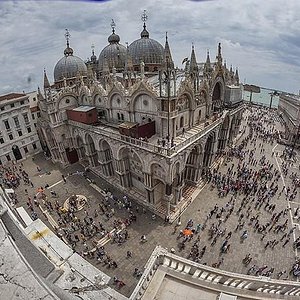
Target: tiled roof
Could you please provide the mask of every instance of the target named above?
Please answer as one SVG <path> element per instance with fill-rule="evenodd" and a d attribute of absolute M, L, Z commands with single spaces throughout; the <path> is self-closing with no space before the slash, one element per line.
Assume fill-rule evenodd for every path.
<path fill-rule="evenodd" d="M 27 95 L 19 93 L 18 93 L 11 93 L 4 95 L 0 96 L 0 101 L 6 100 L 10 100 L 15 98 L 19 98 Z"/>

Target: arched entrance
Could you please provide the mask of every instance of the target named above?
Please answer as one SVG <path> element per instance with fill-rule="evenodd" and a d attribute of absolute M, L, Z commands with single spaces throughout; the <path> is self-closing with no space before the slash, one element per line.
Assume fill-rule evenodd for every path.
<path fill-rule="evenodd" d="M 113 158 L 112 151 L 110 146 L 107 141 L 103 140 L 99 142 L 99 149 L 98 156 L 99 160 L 98 161 L 101 167 L 101 170 L 104 175 L 109 177 L 114 175 Z"/>
<path fill-rule="evenodd" d="M 12 148 L 12 150 L 16 160 L 18 160 L 22 159 L 22 155 L 18 146 L 17 145 L 13 145 Z"/>
<path fill-rule="evenodd" d="M 117 162 L 117 173 L 119 176 L 119 180 L 122 186 L 126 188 L 130 188 L 132 185 L 131 175 L 130 170 L 130 161 L 129 148 L 126 147 L 121 149 L 119 155 L 119 159 Z"/>
<path fill-rule="evenodd" d="M 83 141 L 81 137 L 79 136 L 77 136 L 76 141 L 76 148 L 78 156 L 80 161 L 85 161 L 87 158 L 85 149 Z"/>
<path fill-rule="evenodd" d="M 193 148 L 188 157 L 186 163 L 184 173 L 184 177 L 185 181 L 189 183 L 195 185 L 200 179 L 201 173 L 202 147 L 198 145 Z"/>
<path fill-rule="evenodd" d="M 221 86 L 220 82 L 217 82 L 215 85 L 212 95 L 212 111 L 213 113 L 217 113 L 217 112 L 221 111 L 222 107 L 221 90 L 222 89 Z"/>
<path fill-rule="evenodd" d="M 152 163 L 150 169 L 150 173 L 145 182 L 145 184 L 147 195 L 148 202 L 154 205 L 161 203 L 162 206 L 166 208 L 166 204 L 164 200 L 165 194 L 165 184 L 162 179 L 166 177 L 166 173 L 164 169 L 157 163 Z"/>
<path fill-rule="evenodd" d="M 204 150 L 203 164 L 203 168 L 209 168 L 212 162 L 214 151 L 215 137 L 215 133 L 210 133 L 209 137 L 207 139 Z"/>
<path fill-rule="evenodd" d="M 94 167 L 98 165 L 98 156 L 93 139 L 92 138 L 89 134 L 87 134 L 86 139 L 86 154 L 88 158 L 89 162 L 89 165 L 92 167 Z"/>
<path fill-rule="evenodd" d="M 222 126 L 219 131 L 218 140 L 218 152 L 219 152 L 225 149 L 226 144 L 228 135 L 229 127 L 230 120 L 229 115 L 227 115 L 224 120 Z"/>
<path fill-rule="evenodd" d="M 233 138 L 235 134 L 236 122 L 236 116 L 233 116 L 232 120 L 231 121 L 229 133 L 228 138 L 228 143 L 232 142 Z"/>

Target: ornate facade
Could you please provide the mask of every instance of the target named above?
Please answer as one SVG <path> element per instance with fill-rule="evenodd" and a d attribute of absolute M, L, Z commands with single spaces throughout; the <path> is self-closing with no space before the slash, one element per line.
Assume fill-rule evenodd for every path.
<path fill-rule="evenodd" d="M 86 70 L 79 57 L 73 57 L 73 51 L 69 45 L 69 34 L 67 33 L 67 47 L 64 53 L 65 57 L 58 62 L 55 68 L 54 84 L 50 85 L 46 73 L 44 75 L 44 95 L 39 93 L 41 116 L 39 123 L 41 129 L 44 143 L 53 161 L 66 165 L 78 160 L 92 171 L 133 197 L 155 212 L 170 216 L 189 199 L 186 191 L 198 184 L 204 171 L 209 168 L 216 157 L 237 135 L 242 116 L 241 100 L 233 102 L 225 97 L 237 92 L 241 94 L 238 73 L 228 69 L 222 61 L 221 45 L 219 43 L 215 62 L 211 62 L 209 52 L 205 63 L 197 63 L 195 50 L 193 45 L 190 59 L 184 59 L 184 69 L 175 68 L 167 36 L 164 47 L 157 41 L 149 39 L 144 17 L 144 24 L 140 39 L 125 47 L 119 44 L 120 38 L 115 32 L 114 22 L 112 35 L 108 38 L 109 44 L 102 51 L 97 61 L 94 50 L 90 60 L 86 64 Z M 66 111 L 80 106 L 96 107 L 98 113 L 98 123 L 88 124 L 68 119 Z M 123 134 L 120 129 L 140 128 L 151 124 L 152 131 L 141 139 L 135 134 Z M 229 89 L 233 89 L 229 94 L 224 92 Z"/>

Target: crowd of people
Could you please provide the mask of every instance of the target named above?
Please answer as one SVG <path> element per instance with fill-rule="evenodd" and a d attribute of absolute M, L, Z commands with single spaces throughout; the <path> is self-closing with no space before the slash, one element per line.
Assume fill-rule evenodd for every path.
<path fill-rule="evenodd" d="M 295 184 L 281 186 L 281 172 L 277 167 L 273 155 L 269 158 L 265 145 L 273 146 L 278 138 L 278 134 L 272 114 L 266 109 L 256 110 L 249 109 L 246 120 L 248 128 L 238 145 L 231 147 L 223 152 L 225 163 L 225 171 L 219 171 L 219 167 L 206 170 L 204 175 L 210 187 L 211 191 L 215 191 L 220 199 L 224 198 L 228 199 L 225 203 L 221 201 L 209 211 L 204 221 L 198 223 L 191 219 L 187 223 L 184 229 L 182 229 L 177 237 L 179 241 L 178 246 L 180 251 L 184 250 L 190 241 L 194 240 L 187 258 L 206 264 L 204 254 L 214 247 L 219 247 L 219 259 L 211 265 L 219 268 L 224 263 L 224 259 L 231 248 L 232 242 L 238 239 L 242 245 L 251 234 L 266 252 L 271 251 L 276 247 L 284 248 L 288 245 L 295 248 L 300 247 L 300 236 L 294 241 L 293 236 L 297 227 L 289 220 L 290 205 L 283 207 L 277 203 L 285 198 L 285 203 L 296 198 L 298 192 Z M 288 278 L 289 274 L 300 274 L 299 263 L 294 265 L 290 272 L 286 270 L 275 270 L 275 266 L 264 266 L 253 265 L 248 269 L 247 274 Z M 283 159 L 281 166 L 282 172 L 285 177 L 291 174 L 290 167 L 292 162 Z M 242 260 L 243 266 L 248 266 L 254 257 L 249 252 Z M 227 224 L 229 219 L 235 221 L 235 228 L 230 228 Z M 299 207 L 293 215 L 300 218 Z M 207 232 L 208 240 L 204 240 L 204 231 Z"/>
<path fill-rule="evenodd" d="M 227 255 L 233 251 L 233 241 L 237 239 L 242 244 L 246 244 L 250 237 L 254 237 L 264 251 L 268 252 L 280 247 L 300 248 L 300 237 L 294 238 L 296 227 L 292 225 L 289 219 L 290 210 L 288 206 L 278 205 L 279 200 L 294 201 L 298 194 L 296 181 L 292 180 L 290 185 L 282 186 L 281 176 L 294 178 L 298 175 L 290 168 L 292 163 L 285 154 L 274 152 L 272 156 L 268 155 L 265 145 L 273 146 L 278 138 L 278 133 L 271 114 L 266 110 L 250 109 L 246 115 L 246 122 L 243 126 L 243 135 L 237 145 L 229 147 L 222 152 L 225 168 L 206 169 L 203 175 L 209 186 L 212 193 L 216 193 L 220 201 L 211 208 L 204 219 L 198 222 L 191 218 L 177 236 L 179 252 L 188 250 L 188 258 L 207 265 L 207 259 L 211 249 L 217 249 L 219 256 L 210 265 L 217 268 L 221 267 L 226 259 Z M 108 241 L 120 247 L 130 239 L 129 226 L 146 213 L 145 209 L 134 204 L 125 196 L 117 196 L 105 190 L 106 196 L 97 199 L 98 207 L 90 210 L 88 198 L 85 205 L 80 205 L 75 196 L 70 196 L 67 209 L 58 198 L 58 194 L 47 185 L 38 188 L 31 196 L 26 187 L 24 191 L 27 198 L 27 206 L 33 219 L 37 218 L 38 207 L 42 204 L 57 220 L 56 234 L 82 256 L 94 261 L 104 267 L 114 270 L 119 268 L 119 257 L 114 257 L 107 249 L 104 243 Z M 297 259 L 290 269 L 278 270 L 273 266 L 252 264 L 254 260 L 253 253 L 246 253 L 241 262 L 245 273 L 260 276 L 272 276 L 276 278 L 288 278 L 292 273 L 295 277 L 300 275 L 300 263 Z M 17 188 L 21 183 L 29 187 L 35 187 L 21 163 L 17 165 L 1 166 L 0 175 L 3 185 L 7 188 Z M 119 277 L 115 276 L 114 283 L 118 288 L 122 288 L 125 284 Z M 132 276 L 138 278 L 142 275 L 142 271 L 134 265 Z M 292 214 L 295 219 L 300 219 L 300 210 L 298 207 Z M 274 161 L 281 154 L 281 171 Z M 125 259 L 131 260 L 135 254 L 128 250 Z M 18 202 L 17 197 L 13 193 L 10 198 L 15 206 Z M 149 241 L 144 233 L 140 239 L 140 244 Z M 63 184 L 67 182 L 67 177 L 62 175 Z M 176 224 L 174 228 L 174 234 L 180 226 Z M 170 218 L 166 218 L 164 223 L 168 224 Z M 85 176 L 85 172 L 75 174 Z M 234 222 L 234 227 L 227 225 Z M 155 214 L 152 219 L 156 219 Z M 40 168 L 36 171 L 41 172 Z"/>

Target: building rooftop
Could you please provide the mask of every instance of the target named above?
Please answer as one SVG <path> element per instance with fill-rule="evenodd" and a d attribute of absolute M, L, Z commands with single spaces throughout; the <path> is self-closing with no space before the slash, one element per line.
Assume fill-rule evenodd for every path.
<path fill-rule="evenodd" d="M 26 94 L 18 93 L 8 93 L 10 94 L 1 95 L 0 97 L 0 101 L 9 100 L 22 97 L 26 96 Z"/>
<path fill-rule="evenodd" d="M 79 107 L 72 109 L 72 111 L 85 112 L 95 109 L 95 107 L 93 106 L 79 106 Z"/>

